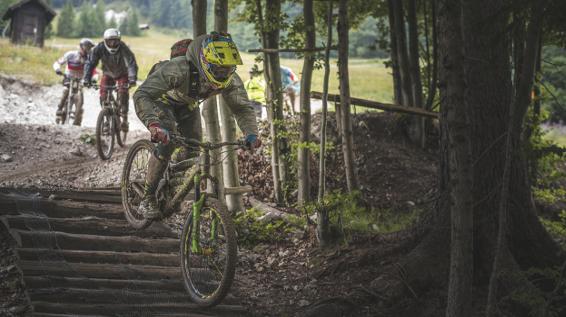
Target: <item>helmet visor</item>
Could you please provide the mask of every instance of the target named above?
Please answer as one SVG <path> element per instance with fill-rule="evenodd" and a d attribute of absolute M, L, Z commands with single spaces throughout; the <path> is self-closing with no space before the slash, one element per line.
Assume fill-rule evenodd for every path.
<path fill-rule="evenodd" d="M 112 49 L 118 48 L 119 44 L 120 44 L 120 40 L 118 39 L 106 39 L 105 42 L 108 47 Z"/>
<path fill-rule="evenodd" d="M 232 65 L 228 66 L 216 65 L 212 64 L 208 64 L 208 69 L 209 71 L 216 80 L 221 81 L 227 80 L 235 71 L 236 70 L 236 66 Z"/>

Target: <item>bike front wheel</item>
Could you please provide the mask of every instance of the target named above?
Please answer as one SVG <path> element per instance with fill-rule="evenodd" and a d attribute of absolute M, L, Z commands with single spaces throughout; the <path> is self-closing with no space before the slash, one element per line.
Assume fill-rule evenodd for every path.
<path fill-rule="evenodd" d="M 185 287 L 191 299 L 199 306 L 208 307 L 219 304 L 227 294 L 233 281 L 237 262 L 237 249 L 234 225 L 226 206 L 216 199 L 208 197 L 200 211 L 200 217 L 195 225 L 193 210 L 189 213 L 185 221 L 181 238 L 181 261 L 182 271 Z"/>
<path fill-rule="evenodd" d="M 116 138 L 117 142 L 120 147 L 125 147 L 126 143 L 127 135 L 128 132 L 121 129 L 121 125 L 122 119 L 119 115 L 116 115 L 115 118 L 116 118 L 115 122 L 116 130 Z"/>
<path fill-rule="evenodd" d="M 103 109 L 99 114 L 97 121 L 96 128 L 96 140 L 97 150 L 99 157 L 103 160 L 107 160 L 111 158 L 113 150 L 114 144 L 114 138 L 115 128 L 113 117 L 111 113 L 108 109 Z"/>
<path fill-rule="evenodd" d="M 139 140 L 129 150 L 123 170 L 121 181 L 121 195 L 126 219 L 135 229 L 141 229 L 150 225 L 151 221 L 147 219 L 138 211 L 139 205 L 143 198 L 143 193 L 148 167 L 148 163 L 154 148 L 153 144 L 147 140 Z"/>

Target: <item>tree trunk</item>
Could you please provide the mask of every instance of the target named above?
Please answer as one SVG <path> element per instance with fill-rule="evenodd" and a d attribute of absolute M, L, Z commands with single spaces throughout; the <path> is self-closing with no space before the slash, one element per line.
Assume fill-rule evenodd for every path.
<path fill-rule="evenodd" d="M 471 136 L 471 156 L 474 168 L 471 195 L 474 202 L 473 211 L 473 259 L 474 285 L 485 290 L 492 272 L 496 241 L 501 187 L 505 161 L 504 145 L 512 96 L 511 49 L 507 29 L 509 14 L 506 0 L 462 0 L 462 26 L 466 91 L 465 96 L 466 107 L 474 110 L 470 112 Z M 538 219 L 527 174 L 525 155 L 522 149 L 518 147 L 511 163 L 509 175 L 509 193 L 507 201 L 507 255 L 505 264 L 512 269 L 543 268 L 560 266 L 565 257 L 557 244 L 546 231 Z M 441 120 L 442 136 L 440 150 L 440 194 L 439 207 L 433 215 L 430 230 L 402 262 L 405 282 L 396 284 L 398 292 L 394 296 L 403 296 L 407 284 L 417 292 L 429 289 L 446 287 L 448 267 L 449 234 L 450 220 L 449 210 L 450 196 L 446 194 L 450 174 L 448 170 L 449 158 L 446 145 L 448 141 L 445 133 L 447 120 L 443 113 Z M 448 83 L 442 66 L 440 86 L 441 95 L 445 96 Z M 513 123 L 520 127 L 524 118 L 523 108 L 519 107 Z M 516 100 L 528 98 L 529 85 L 525 85 L 517 89 L 524 95 Z M 440 41 L 444 42 L 445 30 L 439 30 Z M 441 108 L 446 105 L 442 97 Z M 445 9 L 439 7 L 439 14 Z M 444 66 L 444 56 L 440 60 Z M 444 4 L 453 2 L 444 0 Z"/>
<path fill-rule="evenodd" d="M 310 53 L 306 52 L 304 56 L 304 61 L 301 81 L 300 104 L 300 116 L 301 120 L 300 141 L 298 156 L 298 203 L 301 205 L 311 200 L 311 193 L 310 189 L 311 185 L 310 170 L 310 151 L 308 146 L 310 142 L 311 116 L 310 97 L 311 85 L 314 62 L 315 57 L 314 53 Z M 313 0 L 305 0 L 304 5 L 304 19 L 305 35 L 306 39 L 305 44 L 305 48 L 310 49 L 314 49 L 316 45 L 316 39 L 314 15 L 313 4 Z"/>
<path fill-rule="evenodd" d="M 206 33 L 206 22 L 207 4 L 207 0 L 191 0 L 192 6 L 193 28 L 193 38 Z"/>
<path fill-rule="evenodd" d="M 442 13 L 441 18 L 441 29 L 444 36 L 441 44 L 443 65 L 443 77 L 447 84 L 442 95 L 442 117 L 446 119 L 444 123 L 447 140 L 443 138 L 448 144 L 448 165 L 451 219 L 451 248 L 449 281 L 446 316 L 463 317 L 471 316 L 472 300 L 473 254 L 473 200 L 469 194 L 472 189 L 472 175 L 471 144 L 469 124 L 469 112 L 464 101 L 465 93 L 463 43 L 460 23 L 461 19 L 461 6 L 459 1 L 441 0 Z"/>
<path fill-rule="evenodd" d="M 224 147 L 222 152 L 226 152 L 226 157 L 223 161 L 223 174 L 225 186 L 232 187 L 240 186 L 237 156 L 235 151 L 234 146 Z M 236 126 L 235 121 L 231 112 L 221 95 L 217 99 L 221 125 L 222 142 L 232 142 L 236 140 Z M 228 0 L 215 0 L 215 31 L 228 32 Z M 230 212 L 245 211 L 242 198 L 240 194 L 235 194 L 226 196 L 226 203 Z"/>
<path fill-rule="evenodd" d="M 271 73 L 271 54 L 264 53 L 264 59 L 263 63 L 264 69 L 264 74 L 267 85 L 267 105 L 268 119 L 270 123 L 270 133 L 272 142 L 271 153 L 272 174 L 274 186 L 274 200 L 279 205 L 283 205 L 283 193 L 282 188 L 283 186 L 279 169 L 280 161 L 279 139 L 278 124 L 276 124 L 276 111 L 277 103 L 274 97 L 276 95 L 273 80 L 274 74 Z M 269 45 L 268 35 L 266 30 L 267 28 L 264 22 L 262 4 L 261 0 L 256 0 L 256 5 L 257 15 L 260 31 L 262 38 L 262 44 L 263 48 L 271 48 Z M 280 82 L 280 74 L 278 71 L 279 77 L 279 84 Z M 282 102 L 282 95 L 280 99 Z"/>
<path fill-rule="evenodd" d="M 397 49 L 399 55 L 398 58 L 400 72 L 400 79 L 402 90 L 404 105 L 407 106 L 414 106 L 414 102 L 412 96 L 412 88 L 410 70 L 410 64 L 408 55 L 407 42 L 405 28 L 405 23 L 403 5 L 403 1 L 391 0 L 391 9 L 393 9 L 396 41 Z"/>
<path fill-rule="evenodd" d="M 395 17 L 393 9 L 393 0 L 388 0 L 388 11 L 390 34 L 390 52 L 392 72 L 393 76 L 394 88 L 394 103 L 401 105 L 405 104 L 403 99 L 401 77 L 400 79 L 400 74 L 398 57 L 399 55 L 395 30 L 396 30 L 395 23 Z"/>
<path fill-rule="evenodd" d="M 279 133 L 276 138 L 277 143 L 273 142 L 278 148 L 279 158 L 278 165 L 280 180 L 283 189 L 287 188 L 288 174 L 288 161 L 290 156 L 290 152 L 287 137 L 283 135 L 285 131 L 283 111 L 283 99 L 280 66 L 280 61 L 279 54 L 270 54 L 268 61 L 268 65 L 271 84 L 269 85 L 268 96 L 271 100 L 273 107 L 273 119 L 270 124 L 276 127 L 276 134 Z M 281 17 L 281 0 L 269 0 L 266 5 L 266 20 L 276 25 L 271 25 L 266 33 L 267 44 L 267 48 L 279 49 L 279 28 Z"/>
<path fill-rule="evenodd" d="M 516 59 L 522 62 L 520 74 L 517 77 L 517 85 L 515 99 L 510 108 L 508 129 L 506 141 L 505 162 L 502 180 L 499 210 L 499 221 L 496 251 L 490 280 L 487 309 L 487 316 L 495 316 L 497 312 L 496 305 L 499 280 L 504 258 L 508 253 L 508 245 L 507 241 L 508 227 L 508 199 L 510 190 L 510 186 L 512 167 L 512 160 L 521 144 L 520 140 L 521 134 L 521 127 L 531 101 L 531 93 L 535 75 L 538 46 L 541 34 L 541 28 L 543 15 L 547 0 L 543 0 L 533 5 L 532 10 L 531 20 L 527 29 L 525 45 L 520 45 L 523 49 L 521 57 Z M 525 178 L 525 182 L 530 191 L 529 182 Z"/>
<path fill-rule="evenodd" d="M 423 108 L 422 86 L 420 68 L 418 31 L 417 10 L 416 0 L 409 0 L 407 9 L 408 13 L 409 37 L 409 64 L 411 80 L 411 90 L 413 103 L 413 107 Z M 413 141 L 420 144 L 424 149 L 426 141 L 424 130 L 424 118 L 415 116 L 411 118 L 411 124 L 412 126 L 410 135 L 412 136 Z"/>
<path fill-rule="evenodd" d="M 322 108 L 320 142 L 319 169 L 319 179 L 318 200 L 319 206 L 322 206 L 323 200 L 325 193 L 326 169 L 325 161 L 326 155 L 326 131 L 327 123 L 328 101 L 328 92 L 330 69 L 330 65 L 329 61 L 330 55 L 330 48 L 332 44 L 333 14 L 333 1 L 328 1 L 327 18 L 327 40 L 325 52 L 324 63 L 325 70 L 324 73 L 323 87 Z M 327 245 L 330 241 L 330 228 L 329 215 L 326 209 L 321 208 L 321 209 L 317 211 L 317 218 L 318 222 L 317 227 L 317 235 L 320 245 Z"/>
<path fill-rule="evenodd" d="M 350 106 L 350 91 L 349 82 L 348 59 L 348 50 L 349 32 L 347 0 L 340 0 L 339 7 L 338 36 L 339 45 L 338 49 L 339 58 L 340 92 L 342 139 L 342 149 L 344 157 L 344 165 L 346 176 L 348 191 L 351 192 L 358 188 L 358 184 L 355 164 L 353 143 L 353 133 L 351 121 Z"/>
<path fill-rule="evenodd" d="M 428 93 L 427 100 L 425 106 L 425 110 L 431 111 L 433 107 L 434 100 L 436 93 L 438 85 L 438 70 L 439 66 L 438 59 L 438 42 L 437 19 L 437 0 L 433 0 L 431 9 L 432 17 L 432 60 L 431 71 L 432 73 L 429 87 L 428 88 Z"/>
<path fill-rule="evenodd" d="M 216 143 L 220 142 L 221 139 L 218 118 L 217 104 L 215 98 L 210 98 L 204 102 L 202 113 L 205 121 L 206 137 L 209 142 Z M 204 34 L 206 34 L 206 24 L 207 0 L 192 0 L 193 10 L 193 33 L 194 37 Z M 211 174 L 218 179 L 218 188 L 219 200 L 224 201 L 224 185 L 220 159 L 220 150 L 211 151 L 211 160 L 212 164 L 211 169 Z M 208 188 L 209 192 L 215 191 L 214 190 L 209 180 Z"/>

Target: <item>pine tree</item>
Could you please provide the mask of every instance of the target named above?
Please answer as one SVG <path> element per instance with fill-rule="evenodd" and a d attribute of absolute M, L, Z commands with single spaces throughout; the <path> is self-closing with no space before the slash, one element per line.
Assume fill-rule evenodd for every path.
<path fill-rule="evenodd" d="M 98 0 L 96 4 L 95 12 L 96 14 L 96 23 L 97 27 L 96 30 L 98 34 L 102 34 L 106 28 L 105 13 L 105 4 L 104 0 Z"/>
<path fill-rule="evenodd" d="M 92 37 L 101 35 L 97 32 L 96 25 L 96 18 L 95 13 L 91 6 L 87 3 L 85 3 L 81 6 L 79 15 L 76 21 L 76 36 L 81 37 Z"/>
<path fill-rule="evenodd" d="M 130 20 L 128 16 L 126 15 L 122 20 L 119 26 L 120 33 L 123 35 L 130 35 L 129 24 L 130 24 L 129 20 Z"/>
<path fill-rule="evenodd" d="M 67 1 L 61 12 L 58 20 L 57 29 L 57 35 L 61 37 L 72 37 L 74 29 L 73 25 L 74 23 L 75 15 L 73 7 L 70 1 Z"/>
<path fill-rule="evenodd" d="M 108 22 L 106 26 L 108 27 L 106 28 L 118 28 L 118 26 L 116 20 L 114 16 L 112 16 Z"/>
<path fill-rule="evenodd" d="M 129 35 L 134 36 L 140 36 L 141 32 L 139 28 L 139 23 L 137 10 L 136 10 L 132 8 L 131 14 L 131 18 L 129 19 L 128 20 L 128 29 Z"/>

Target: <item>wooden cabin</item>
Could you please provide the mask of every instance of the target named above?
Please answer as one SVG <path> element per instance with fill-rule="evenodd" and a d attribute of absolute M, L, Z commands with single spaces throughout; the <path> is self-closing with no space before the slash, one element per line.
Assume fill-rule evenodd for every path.
<path fill-rule="evenodd" d="M 17 44 L 28 44 L 43 47 L 46 27 L 52 20 L 57 13 L 42 0 L 23 0 L 10 6 L 2 18 L 4 20 L 10 19 L 9 34 L 12 43 Z"/>

